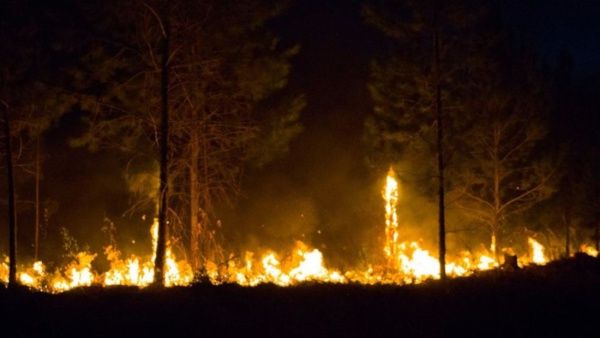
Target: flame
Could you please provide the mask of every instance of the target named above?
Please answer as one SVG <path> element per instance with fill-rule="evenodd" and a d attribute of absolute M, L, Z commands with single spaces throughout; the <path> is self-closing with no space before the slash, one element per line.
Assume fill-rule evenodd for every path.
<path fill-rule="evenodd" d="M 385 203 L 385 235 L 386 233 L 385 241 L 384 252 L 388 259 L 395 257 L 398 252 L 398 244 L 399 236 L 398 229 L 397 206 L 399 194 L 398 193 L 398 183 L 395 178 L 395 174 L 392 168 L 390 166 L 386 179 L 386 183 L 383 192 L 383 196 Z"/>
<path fill-rule="evenodd" d="M 150 259 L 142 262 L 139 257 L 132 256 L 124 260 L 120 259 L 120 252 L 115 248 L 109 245 L 105 249 L 105 255 L 110 263 L 111 269 L 104 274 L 104 285 L 127 285 L 145 287 L 152 283 L 154 278 L 154 261 L 156 253 L 158 229 L 158 219 L 155 218 L 150 230 L 152 240 L 153 254 Z M 183 285 L 187 285 L 191 283 L 193 279 L 193 273 L 191 267 L 187 262 L 183 261 L 178 262 L 167 242 L 165 265 L 165 286 Z"/>
<path fill-rule="evenodd" d="M 530 237 L 528 237 L 528 243 L 530 247 L 530 255 L 531 261 L 535 264 L 543 265 L 543 264 L 547 263 L 547 260 L 544 254 L 544 247 L 538 242 L 534 239 Z"/>
<path fill-rule="evenodd" d="M 41 261 L 36 261 L 29 267 L 27 267 L 18 273 L 18 279 L 20 283 L 26 286 L 34 288 L 39 288 L 43 279 L 45 278 L 45 267 Z"/>
<path fill-rule="evenodd" d="M 394 170 L 390 168 L 387 175 L 382 195 L 385 203 L 385 236 L 384 253 L 387 259 L 389 270 L 385 278 L 374 278 L 380 282 L 390 281 L 395 282 L 420 282 L 427 279 L 439 279 L 439 260 L 430 254 L 428 250 L 421 247 L 420 243 L 415 241 L 399 241 L 399 225 L 397 213 L 397 205 L 399 201 L 399 186 Z M 449 276 L 463 276 L 475 270 L 487 270 L 497 266 L 496 260 L 484 254 L 475 259 L 468 253 L 462 253 L 462 257 L 454 261 L 449 261 L 446 265 L 446 270 Z M 492 250 L 494 249 L 495 241 L 493 237 L 492 244 Z"/>
<path fill-rule="evenodd" d="M 477 265 L 477 270 L 489 270 L 494 268 L 498 265 L 495 259 L 491 257 L 485 255 L 481 255 L 479 258 Z"/>
<path fill-rule="evenodd" d="M 65 273 L 56 275 L 52 284 L 52 287 L 57 290 L 66 290 L 83 286 L 91 286 L 95 279 L 91 264 L 97 255 L 86 252 L 79 252 L 74 259 L 67 267 Z"/>
<path fill-rule="evenodd" d="M 401 272 L 409 278 L 417 281 L 421 281 L 428 278 L 439 278 L 439 261 L 430 255 L 428 251 L 423 249 L 415 242 L 411 242 L 409 243 L 402 243 L 399 245 L 400 251 L 396 257 L 399 263 Z"/>
<path fill-rule="evenodd" d="M 584 244 L 580 246 L 580 251 L 587 254 L 588 255 L 594 257 L 598 257 L 598 251 L 595 247 L 588 244 Z"/>
<path fill-rule="evenodd" d="M 332 282 L 343 282 L 344 280 L 339 273 L 335 271 L 331 272 L 323 266 L 323 255 L 319 250 L 315 249 L 307 252 L 300 249 L 297 254 L 303 259 L 298 266 L 290 271 L 289 275 L 294 280 L 299 282 L 312 280 Z"/>
<path fill-rule="evenodd" d="M 400 240 L 397 208 L 399 201 L 399 183 L 394 172 L 390 167 L 382 192 L 385 212 L 385 241 L 381 255 L 361 268 L 342 271 L 327 266 L 325 257 L 321 251 L 300 241 L 295 242 L 290 251 L 281 254 L 268 249 L 261 252 L 247 251 L 240 255 L 231 253 L 225 262 L 205 262 L 202 270 L 205 278 L 213 284 L 236 283 L 245 286 L 253 286 L 264 283 L 272 283 L 283 287 L 308 282 L 379 284 L 395 284 L 418 283 L 426 280 L 439 278 L 439 261 L 422 241 Z M 44 291 L 56 293 L 83 286 L 98 285 L 106 286 L 123 285 L 145 287 L 151 284 L 154 278 L 154 261 L 157 245 L 158 221 L 156 217 L 150 229 L 152 241 L 152 253 L 145 257 L 133 255 L 124 258 L 118 248 L 112 245 L 105 246 L 103 253 L 110 266 L 107 272 L 99 273 L 94 270 L 93 263 L 97 255 L 89 252 L 81 252 L 74 255 L 69 263 L 49 273 L 42 261 L 36 261 L 30 266 L 19 266 L 17 277 L 20 283 L 29 287 Z M 449 276 L 465 276 L 477 271 L 498 268 L 498 262 L 493 257 L 496 247 L 496 238 L 492 237 L 490 252 L 482 246 L 480 252 L 461 251 L 458 255 L 448 257 L 446 269 Z M 165 285 L 170 286 L 192 284 L 194 275 L 191 266 L 184 260 L 177 260 L 170 243 L 167 242 L 165 254 Z M 544 247 L 532 238 L 528 238 L 529 254 L 522 263 L 544 264 L 548 261 L 544 254 Z M 8 282 L 8 258 L 4 257 L 0 265 L 0 281 Z M 596 257 L 598 253 L 592 246 L 584 245 L 580 250 Z M 511 248 L 502 250 L 514 253 Z"/>
<path fill-rule="evenodd" d="M 152 283 L 154 275 L 154 258 L 143 259 L 133 255 L 125 259 L 121 259 L 121 253 L 117 248 L 110 245 L 104 248 L 104 254 L 110 264 L 110 269 L 102 274 L 95 273 L 92 264 L 97 255 L 89 252 L 78 252 L 67 265 L 59 268 L 51 274 L 47 274 L 44 264 L 40 261 L 34 262 L 31 266 L 19 267 L 18 279 L 21 284 L 36 289 L 55 293 L 69 290 L 78 287 L 94 285 L 110 286 L 115 285 L 127 285 L 145 287 Z M 193 279 L 193 273 L 190 265 L 184 261 L 178 261 L 169 245 L 167 245 L 165 267 L 165 282 L 166 286 L 183 285 L 189 285 Z M 0 281 L 8 282 L 8 258 L 5 257 L 4 261 L 0 265 Z M 156 218 L 151 228 L 153 243 L 153 255 L 156 247 L 157 222 Z"/>
<path fill-rule="evenodd" d="M 337 283 L 345 283 L 347 280 L 340 271 L 328 269 L 323 262 L 323 255 L 319 249 L 309 249 L 307 245 L 300 241 L 297 241 L 291 255 L 288 255 L 287 259 L 283 260 L 274 252 L 268 251 L 263 254 L 260 259 L 254 259 L 257 255 L 253 252 L 247 251 L 242 262 L 230 261 L 225 272 L 218 271 L 217 264 L 211 263 L 206 265 L 211 267 L 207 274 L 213 284 L 220 284 L 225 282 L 236 283 L 247 286 L 252 286 L 264 283 L 272 283 L 281 286 L 285 286 L 294 285 L 302 282 L 313 281 Z"/>

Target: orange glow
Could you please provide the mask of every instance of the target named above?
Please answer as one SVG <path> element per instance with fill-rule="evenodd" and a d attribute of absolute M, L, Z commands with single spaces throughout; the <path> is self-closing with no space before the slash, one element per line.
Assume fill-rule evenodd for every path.
<path fill-rule="evenodd" d="M 544 254 L 544 247 L 538 242 L 534 239 L 530 237 L 528 239 L 528 243 L 530 247 L 530 254 L 531 262 L 535 264 L 542 265 L 548 262 Z"/>
<path fill-rule="evenodd" d="M 382 191 L 385 221 L 385 241 L 379 257 L 372 257 L 362 269 L 339 270 L 328 266 L 323 252 L 297 240 L 289 252 L 276 252 L 268 249 L 261 252 L 247 251 L 240 256 L 231 253 L 226 262 L 205 262 L 203 268 L 206 277 L 212 284 L 235 283 L 245 286 L 253 286 L 265 283 L 271 283 L 282 286 L 290 286 L 305 282 L 388 284 L 420 283 L 426 280 L 439 278 L 439 261 L 427 245 L 420 240 L 401 239 L 398 214 L 399 192 L 400 187 L 394 171 L 390 168 Z M 123 257 L 117 248 L 109 245 L 104 248 L 104 254 L 111 267 L 103 273 L 96 272 L 92 265 L 97 255 L 89 252 L 78 252 L 69 263 L 49 274 L 41 261 L 35 262 L 30 266 L 19 266 L 18 280 L 21 284 L 40 290 L 54 293 L 66 291 L 78 287 L 94 285 L 124 285 L 146 287 L 152 283 L 154 275 L 154 260 L 158 223 L 156 218 L 150 230 L 152 241 L 152 251 L 147 257 L 135 256 Z M 462 251 L 455 256 L 449 256 L 446 268 L 449 276 L 465 276 L 477 271 L 498 268 L 498 263 L 486 249 L 479 252 Z M 190 264 L 183 260 L 178 260 L 167 242 L 165 281 L 166 286 L 187 285 L 192 284 L 194 275 Z M 528 238 L 529 252 L 520 262 L 524 264 L 545 264 L 548 260 L 544 253 L 544 247 L 532 238 Z M 0 265 L 0 281 L 8 282 L 8 259 L 4 258 Z M 584 245 L 580 250 L 596 257 L 598 253 L 592 246 Z M 497 244 L 492 240 L 492 249 Z"/>

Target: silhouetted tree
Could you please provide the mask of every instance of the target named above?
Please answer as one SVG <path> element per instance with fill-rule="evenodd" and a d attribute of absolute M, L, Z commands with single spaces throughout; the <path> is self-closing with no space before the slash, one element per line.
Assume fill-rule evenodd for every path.
<path fill-rule="evenodd" d="M 498 234 L 502 231 L 510 217 L 526 210 L 553 194 L 554 177 L 556 164 L 548 156 L 538 155 L 540 141 L 545 137 L 545 129 L 543 121 L 537 116 L 539 107 L 531 103 L 532 96 L 523 94 L 522 89 L 507 93 L 497 88 L 491 88 L 480 93 L 482 100 L 473 110 L 477 115 L 477 122 L 464 137 L 467 154 L 459 167 L 461 172 L 454 186 L 460 196 L 457 204 L 465 210 L 467 215 L 476 219 L 488 227 L 491 235 L 491 248 L 496 256 Z"/>
<path fill-rule="evenodd" d="M 5 104 L 4 111 L 4 121 L 5 153 L 7 174 L 8 200 L 8 214 L 9 246 L 9 286 L 15 286 L 17 283 L 16 274 L 17 270 L 16 263 L 17 238 L 15 198 L 14 176 L 13 171 L 10 123 L 8 109 L 9 111 L 9 106 Z"/>
<path fill-rule="evenodd" d="M 35 223 L 33 228 L 35 257 L 39 256 L 39 225 L 41 161 L 42 135 L 75 101 L 61 89 L 61 69 L 64 65 L 63 59 L 56 56 L 66 56 L 64 45 L 68 35 L 54 24 L 64 18 L 51 8 L 46 8 L 41 4 L 27 2 L 7 1 L 0 4 L 0 10 L 3 14 L 0 19 L 0 44 L 6 48 L 0 48 L 0 100 L 3 104 L 5 129 L 4 139 L 5 145 L 4 149 L 9 179 L 9 191 L 10 257 L 11 261 L 15 261 L 17 238 L 16 224 L 17 212 L 22 201 L 15 196 L 20 177 L 26 176 L 21 174 L 33 175 L 35 179 L 34 203 L 36 212 Z M 11 273 L 11 283 L 17 277 Z M 11 268 L 17 266 L 11 262 Z"/>
<path fill-rule="evenodd" d="M 597 107 L 598 87 L 596 83 L 574 78 L 572 74 L 574 63 L 569 51 L 564 50 L 559 53 L 556 67 L 547 67 L 545 74 L 548 82 L 550 121 L 548 137 L 550 143 L 549 148 L 561 149 L 561 161 L 557 168 L 557 176 L 556 193 L 546 201 L 527 213 L 529 223 L 540 223 L 551 233 L 557 233 L 562 242 L 560 252 L 566 256 L 570 256 L 582 242 L 588 242 L 594 238 L 595 219 L 598 208 L 598 184 L 592 173 L 597 171 L 597 161 L 593 161 L 595 149 L 598 145 L 598 137 L 594 138 L 595 128 L 590 125 L 588 115 L 596 114 L 593 107 Z"/>
<path fill-rule="evenodd" d="M 160 170 L 158 230 L 157 245 L 154 266 L 154 285 L 164 287 L 165 279 L 165 274 L 166 244 L 168 232 L 167 214 L 168 210 L 169 178 L 168 166 L 169 158 L 169 78 L 170 67 L 169 62 L 171 53 L 170 44 L 170 9 L 169 2 L 165 1 L 162 5 L 160 11 L 150 8 L 160 25 L 162 38 L 160 57 L 161 61 L 160 72 L 161 77 L 160 82 L 161 115 L 160 124 Z"/>

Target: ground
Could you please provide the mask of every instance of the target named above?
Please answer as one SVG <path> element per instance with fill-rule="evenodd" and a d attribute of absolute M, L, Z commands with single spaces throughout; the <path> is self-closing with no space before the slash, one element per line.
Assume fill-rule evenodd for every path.
<path fill-rule="evenodd" d="M 293 336 L 359 336 L 363 337 L 452 336 L 596 336 L 600 330 L 598 306 L 600 302 L 600 259 L 581 255 L 574 258 L 554 262 L 546 266 L 529 268 L 515 272 L 493 271 L 446 282 L 432 281 L 419 285 L 397 286 L 376 286 L 308 284 L 286 288 L 270 285 L 248 288 L 231 285 L 214 286 L 206 285 L 158 290 L 121 287 L 111 288 L 84 288 L 57 295 L 0 288 L 0 336 L 173 336 L 241 336 L 245 337 L 262 336 L 288 337 Z"/>

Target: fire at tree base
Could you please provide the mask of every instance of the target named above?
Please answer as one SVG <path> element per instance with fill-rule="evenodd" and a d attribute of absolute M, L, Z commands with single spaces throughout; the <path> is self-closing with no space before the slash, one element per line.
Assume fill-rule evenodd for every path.
<path fill-rule="evenodd" d="M 300 241 L 296 242 L 292 251 L 284 255 L 269 250 L 258 254 L 247 250 L 240 259 L 231 259 L 221 265 L 207 260 L 203 267 L 204 278 L 214 285 L 230 283 L 248 286 L 270 283 L 280 286 L 290 286 L 305 282 L 376 284 L 411 284 L 439 278 L 439 261 L 431 252 L 423 248 L 419 241 L 400 241 L 397 210 L 398 200 L 398 183 L 393 172 L 390 168 L 382 194 L 385 204 L 385 241 L 383 249 L 383 264 L 369 264 L 361 269 L 347 270 L 343 271 L 326 266 L 322 252 Z M 111 269 L 103 273 L 97 273 L 91 265 L 98 254 L 87 252 L 78 252 L 70 263 L 51 272 L 47 271 L 43 261 L 38 261 L 29 266 L 19 266 L 18 279 L 22 285 L 45 292 L 60 293 L 74 288 L 95 285 L 108 286 L 119 285 L 145 287 L 150 285 L 154 278 L 154 256 L 143 258 L 134 255 L 122 259 L 120 251 L 112 245 L 105 247 L 104 253 Z M 447 274 L 452 277 L 466 276 L 481 271 L 499 268 L 501 263 L 487 251 L 476 253 L 462 251 L 456 256 L 448 257 L 446 267 Z M 166 286 L 185 286 L 194 283 L 194 272 L 190 264 L 184 260 L 179 260 L 167 245 L 165 282 Z M 518 263 L 522 266 L 531 264 L 542 265 L 549 261 L 544 252 L 544 246 L 530 236 L 527 240 L 530 251 L 525 255 L 521 256 Z M 0 280 L 6 283 L 8 279 L 8 260 L 6 257 L 0 265 Z M 151 252 L 155 252 L 158 224 L 156 218 L 151 230 L 153 248 Z M 599 253 L 591 246 L 584 245 L 580 250 L 595 258 Z M 513 252 L 509 247 L 503 251 Z"/>

